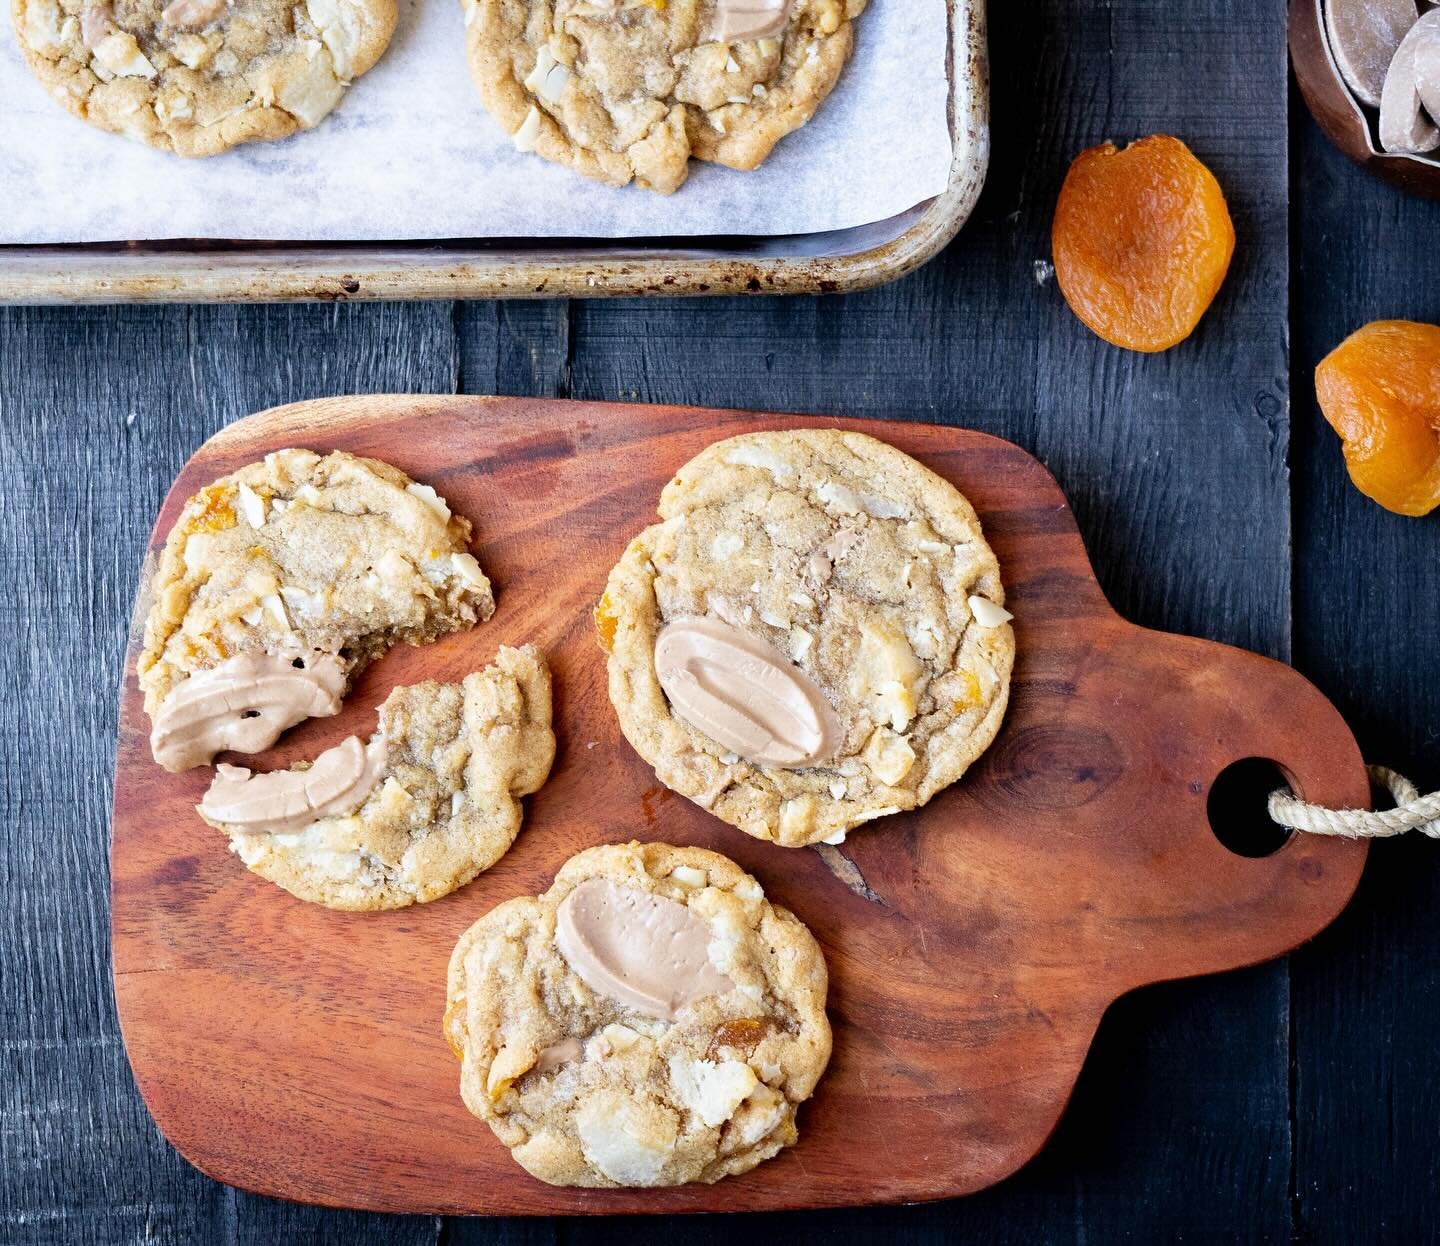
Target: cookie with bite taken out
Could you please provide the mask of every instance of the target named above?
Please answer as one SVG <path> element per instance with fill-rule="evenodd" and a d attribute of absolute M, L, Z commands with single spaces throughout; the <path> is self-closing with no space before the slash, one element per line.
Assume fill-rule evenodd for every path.
<path fill-rule="evenodd" d="M 255 753 L 270 747 L 287 728 L 308 717 L 334 715 L 351 678 L 396 642 L 425 643 L 490 618 L 495 606 L 489 582 L 468 548 L 472 528 L 435 490 L 386 463 L 345 453 L 279 450 L 205 487 L 187 501 L 171 531 L 150 587 L 151 598 L 137 670 L 146 712 L 152 720 L 151 748 L 157 763 L 174 772 L 209 763 L 220 751 Z"/>
<path fill-rule="evenodd" d="M 258 775 L 244 768 L 222 765 L 198 810 L 203 818 L 228 836 L 231 849 L 249 869 L 304 900 L 345 911 L 393 909 L 435 900 L 466 884 L 501 858 L 516 840 L 522 821 L 521 798 L 537 791 L 547 778 L 555 754 L 549 669 L 538 649 L 501 647 L 494 663 L 456 683 L 427 682 L 394 688 L 379 709 L 379 728 L 365 744 L 353 736 L 306 764 Z"/>

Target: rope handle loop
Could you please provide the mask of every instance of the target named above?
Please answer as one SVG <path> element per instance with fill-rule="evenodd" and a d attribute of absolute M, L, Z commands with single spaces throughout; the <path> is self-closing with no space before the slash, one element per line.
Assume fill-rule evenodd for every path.
<path fill-rule="evenodd" d="M 1380 811 L 1336 810 L 1302 801 L 1287 789 L 1280 789 L 1271 794 L 1268 805 L 1270 817 L 1281 826 L 1310 834 L 1336 836 L 1353 839 L 1390 837 L 1413 831 L 1440 839 L 1440 792 L 1422 796 L 1412 781 L 1384 766 L 1368 766 L 1372 783 L 1389 791 L 1395 802 L 1395 808 Z"/>

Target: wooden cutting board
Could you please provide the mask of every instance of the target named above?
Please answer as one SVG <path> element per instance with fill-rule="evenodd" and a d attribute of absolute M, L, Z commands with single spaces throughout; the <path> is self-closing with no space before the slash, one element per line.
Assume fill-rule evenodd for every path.
<path fill-rule="evenodd" d="M 675 408 L 469 397 L 364 397 L 304 403 L 256 415 L 217 434 L 185 467 L 160 512 L 142 580 L 121 702 L 112 838 L 112 959 L 123 1036 L 141 1093 L 164 1134 L 195 1166 L 234 1186 L 296 1200 L 380 1210 L 437 1213 L 556 1213 L 778 1209 L 924 1200 L 964 1194 L 999 1181 L 1035 1155 L 1057 1123 L 1105 1007 L 1138 985 L 1238 967 L 1279 955 L 1320 931 L 1351 897 L 1366 855 L 1361 844 L 1297 838 L 1261 860 L 1232 854 L 1208 825 L 1207 793 L 1224 766 L 1250 756 L 1277 760 L 1307 798 L 1344 807 L 1368 802 L 1367 780 L 1355 742 L 1336 711 L 1311 684 L 1283 665 L 1217 644 L 1148 631 L 1119 619 L 1099 592 L 1066 500 L 1043 466 L 1015 446 L 975 432 L 898 423 L 823 420 L 885 438 L 950 479 L 975 503 L 1002 567 L 1020 649 L 1008 721 L 984 760 L 925 809 L 855 832 L 841 850 L 787 850 L 753 840 L 665 790 L 624 741 L 610 706 L 590 612 L 628 538 L 650 522 L 664 482 L 709 441 L 744 431 L 810 424 L 806 418 Z M 152 763 L 133 666 L 154 558 L 186 497 L 213 478 L 290 444 L 378 456 L 435 487 L 476 524 L 478 556 L 496 584 L 499 606 L 492 622 L 429 648 L 396 650 L 365 673 L 340 716 L 300 726 L 260 764 L 283 765 L 373 726 L 373 710 L 395 683 L 462 677 L 505 643 L 539 643 L 556 671 L 557 765 L 509 855 L 472 885 L 439 902 L 385 915 L 341 914 L 303 903 L 246 871 L 194 812 L 210 772 L 169 775 Z M 829 959 L 836 1053 L 815 1097 L 800 1113 L 800 1145 L 739 1179 L 662 1191 L 555 1190 L 531 1179 L 459 1101 L 457 1065 L 440 1032 L 447 959 L 458 934 L 502 899 L 543 890 L 565 858 L 592 844 L 636 838 L 702 845 L 734 857 L 815 931 Z"/>

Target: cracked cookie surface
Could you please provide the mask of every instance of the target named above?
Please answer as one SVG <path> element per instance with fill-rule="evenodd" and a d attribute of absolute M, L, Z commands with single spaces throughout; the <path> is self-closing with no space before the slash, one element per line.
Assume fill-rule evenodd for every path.
<path fill-rule="evenodd" d="M 819 945 L 797 917 L 766 900 L 759 884 L 729 859 L 701 849 L 633 843 L 589 849 L 566 862 L 544 895 L 513 899 L 495 908 L 461 936 L 450 961 L 444 1033 L 462 1063 L 460 1092 L 469 1110 L 487 1123 L 526 1171 L 551 1184 L 581 1186 L 656 1186 L 715 1181 L 750 1169 L 797 1141 L 796 1110 L 812 1093 L 829 1059 L 832 1035 L 824 1012 L 828 975 Z M 668 934 L 685 928 L 705 962 L 672 984 L 685 1001 L 666 1018 L 595 989 L 572 968 L 573 945 L 566 942 L 566 909 L 597 889 L 638 911 L 658 912 Z M 602 955 L 619 955 L 600 930 L 590 932 Z M 662 959 L 673 944 L 662 938 L 654 956 L 643 959 Z"/>
<path fill-rule="evenodd" d="M 757 167 L 781 138 L 808 122 L 838 80 L 853 47 L 853 24 L 867 0 L 464 0 L 470 66 L 484 105 L 520 148 L 615 186 L 636 184 L 670 194 L 686 181 L 691 156 L 745 171 Z"/>
<path fill-rule="evenodd" d="M 386 463 L 338 451 L 322 456 L 306 449 L 278 450 L 201 490 L 186 503 L 169 536 L 151 585 L 152 599 L 136 669 L 147 713 L 158 728 L 168 700 L 196 675 L 224 673 L 238 662 L 272 660 L 316 667 L 316 658 L 333 668 L 339 686 L 398 641 L 419 645 L 489 618 L 495 607 L 490 585 L 468 547 L 472 526 L 431 489 Z M 167 767 L 179 770 L 209 759 L 202 755 Z M 287 726 L 318 711 L 290 715 Z M 267 747 L 278 732 L 245 752 Z"/>
<path fill-rule="evenodd" d="M 349 83 L 369 70 L 386 50 L 396 23 L 397 0 L 12 0 L 12 14 L 20 45 L 31 70 L 66 109 L 99 127 L 184 156 L 212 156 L 244 142 L 278 139 L 318 124 L 338 103 Z"/>
<path fill-rule="evenodd" d="M 850 827 L 920 805 L 960 777 L 996 736 L 1006 707 L 1015 646 L 997 564 L 972 507 L 954 487 L 909 456 L 873 438 L 834 429 L 746 434 L 713 444 L 680 470 L 660 496 L 661 519 L 633 540 L 612 572 L 595 614 L 599 637 L 608 654 L 609 693 L 625 736 L 664 783 L 750 835 L 789 846 L 840 841 Z M 747 759 L 681 715 L 657 671 L 657 640 L 677 624 L 694 630 L 698 624 L 775 655 L 760 671 L 769 689 L 800 683 L 828 701 L 833 731 L 817 730 L 809 743 L 830 736 L 819 761 L 798 748 L 793 768 Z M 733 681 L 716 693 L 733 707 L 752 694 Z M 718 678 L 701 663 L 702 685 Z"/>
<path fill-rule="evenodd" d="M 364 802 L 350 814 L 320 818 L 303 829 L 281 833 L 252 832 L 201 816 L 229 836 L 232 850 L 253 871 L 304 900 L 344 910 L 393 909 L 437 899 L 470 882 L 504 855 L 519 834 L 522 818 L 521 798 L 538 790 L 548 776 L 555 752 L 549 671 L 537 649 L 501 647 L 494 663 L 457 684 L 423 683 L 394 689 L 379 710 L 379 736 L 383 738 L 386 761 Z"/>

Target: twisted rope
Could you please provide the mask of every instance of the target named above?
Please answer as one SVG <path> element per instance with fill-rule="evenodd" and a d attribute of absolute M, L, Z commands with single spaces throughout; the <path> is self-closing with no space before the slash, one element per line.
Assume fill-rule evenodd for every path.
<path fill-rule="evenodd" d="M 1354 838 L 1384 838 L 1416 830 L 1430 837 L 1440 838 L 1440 792 L 1422 796 L 1414 784 L 1397 772 L 1381 766 L 1369 766 L 1371 782 L 1390 791 L 1395 803 L 1394 809 L 1378 811 L 1336 810 L 1302 801 L 1288 790 L 1278 790 L 1270 795 L 1268 807 L 1271 818 L 1280 825 L 1306 833 Z"/>

